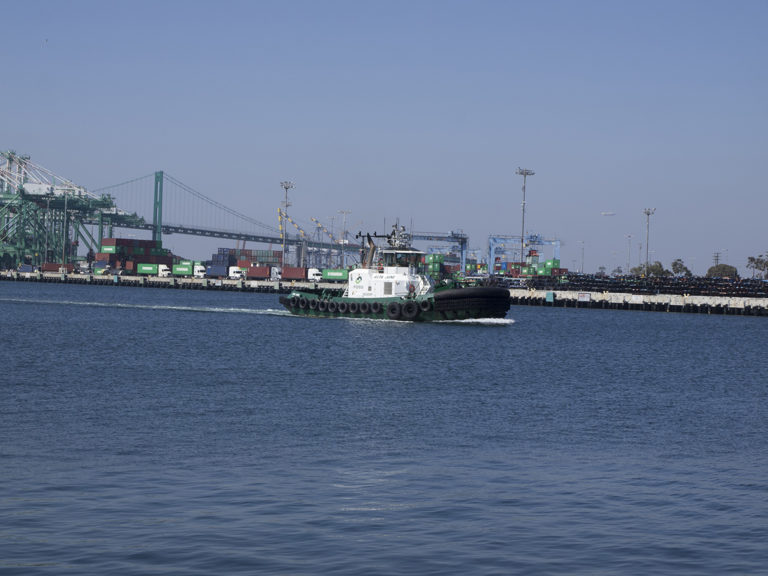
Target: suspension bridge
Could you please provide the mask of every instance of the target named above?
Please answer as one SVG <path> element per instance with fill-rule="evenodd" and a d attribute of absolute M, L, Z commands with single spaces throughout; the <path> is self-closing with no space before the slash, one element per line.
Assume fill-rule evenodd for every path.
<path fill-rule="evenodd" d="M 347 229 L 337 235 L 313 216 L 312 224 L 303 226 L 288 215 L 286 207 L 277 209 L 277 226 L 270 225 L 229 207 L 186 184 L 163 170 L 110 186 L 90 191 L 32 161 L 29 156 L 0 151 L 0 268 L 9 269 L 19 264 L 72 263 L 86 253 L 99 253 L 103 238 L 114 238 L 126 234 L 120 230 L 150 231 L 152 239 L 162 245 L 163 235 L 174 234 L 233 240 L 238 242 L 294 247 L 298 266 L 303 266 L 307 254 L 313 251 L 330 261 L 332 254 L 357 253 L 359 246 Z M 468 236 L 459 231 L 447 233 L 412 233 L 412 239 L 448 243 L 461 252 L 461 268 L 465 269 L 468 246 Z"/>

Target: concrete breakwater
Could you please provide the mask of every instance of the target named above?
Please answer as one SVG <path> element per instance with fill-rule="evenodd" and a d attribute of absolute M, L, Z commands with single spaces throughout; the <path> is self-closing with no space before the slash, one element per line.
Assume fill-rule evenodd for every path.
<path fill-rule="evenodd" d="M 717 314 L 768 316 L 768 298 L 754 298 L 735 296 L 708 296 L 684 294 L 642 294 L 615 292 L 601 292 L 558 290 L 520 289 L 510 289 L 512 305 L 523 305 L 601 309 L 642 310 L 648 311 Z"/>
<path fill-rule="evenodd" d="M 637 310 L 667 312 L 768 316 L 768 298 L 760 298 L 740 296 L 675 294 L 643 294 L 623 292 L 559 290 L 551 288 L 510 288 L 511 304 L 518 305 L 605 309 Z M 287 293 L 295 289 L 311 290 L 340 288 L 340 284 L 293 281 L 208 279 L 177 277 L 133 276 L 75 274 L 5 271 L 0 274 L 1 281 L 44 282 L 153 288 Z"/>

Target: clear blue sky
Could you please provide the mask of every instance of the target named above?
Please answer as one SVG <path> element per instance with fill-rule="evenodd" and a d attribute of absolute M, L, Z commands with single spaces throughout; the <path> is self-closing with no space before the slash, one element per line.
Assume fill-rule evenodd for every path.
<path fill-rule="evenodd" d="M 465 230 L 475 248 L 486 248 L 488 234 L 520 234 L 521 178 L 514 173 L 519 165 L 537 172 L 528 180 L 526 231 L 561 238 L 563 266 L 580 268 L 583 241 L 585 272 L 626 264 L 630 233 L 632 266 L 638 263 L 638 242 L 645 242 L 645 208 L 657 208 L 651 219 L 651 258 L 668 266 L 679 257 L 696 273 L 705 273 L 716 251 L 746 275 L 746 257 L 768 252 L 768 2 L 762 1 L 495 1 L 415 0 L 359 1 L 3 1 L 0 149 L 12 149 L 92 190 L 162 169 L 216 200 L 270 223 L 283 196 L 280 180 L 293 180 L 292 214 L 306 221 L 351 209 L 350 227 L 378 230 L 396 218 L 423 231 Z"/>

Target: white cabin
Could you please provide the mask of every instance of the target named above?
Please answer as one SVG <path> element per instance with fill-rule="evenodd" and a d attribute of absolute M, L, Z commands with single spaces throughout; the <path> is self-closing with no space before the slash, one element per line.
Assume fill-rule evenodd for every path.
<path fill-rule="evenodd" d="M 414 297 L 428 293 L 433 287 L 433 283 L 430 277 L 425 274 L 423 262 L 424 253 L 411 248 L 391 249 L 378 250 L 377 258 L 370 266 L 356 269 L 349 273 L 347 292 L 345 296 L 352 298 Z"/>

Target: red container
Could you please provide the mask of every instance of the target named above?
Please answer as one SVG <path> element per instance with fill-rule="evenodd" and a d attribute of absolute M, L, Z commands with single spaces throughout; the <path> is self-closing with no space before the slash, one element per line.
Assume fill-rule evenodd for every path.
<path fill-rule="evenodd" d="M 282 272 L 282 280 L 302 280 L 306 279 L 307 275 L 307 269 L 302 267 L 283 267 Z"/>
<path fill-rule="evenodd" d="M 72 273 L 74 269 L 74 264 L 68 264 L 64 265 L 59 263 L 42 263 L 39 269 L 43 272 L 59 272 L 61 268 L 65 268 L 67 273 Z"/>
<path fill-rule="evenodd" d="M 240 268 L 247 268 L 251 267 L 251 261 L 246 259 L 241 259 L 237 260 L 237 266 Z"/>
<path fill-rule="evenodd" d="M 252 266 L 247 269 L 246 274 L 246 278 L 251 279 L 270 279 L 270 266 Z"/>

